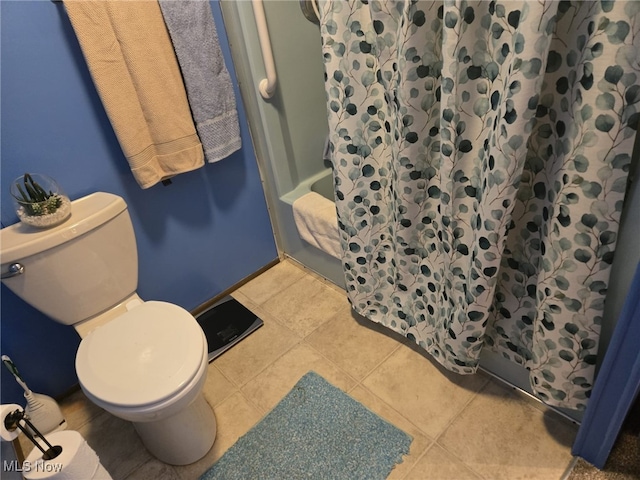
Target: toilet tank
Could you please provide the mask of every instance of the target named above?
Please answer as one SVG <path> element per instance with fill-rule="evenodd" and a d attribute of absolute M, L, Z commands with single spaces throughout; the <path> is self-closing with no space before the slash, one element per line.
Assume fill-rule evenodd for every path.
<path fill-rule="evenodd" d="M 19 223 L 0 230 L 0 253 L 1 271 L 4 277 L 13 263 L 20 263 L 24 268 L 23 273 L 1 280 L 5 285 L 26 302 L 58 322 L 68 325 L 72 325 L 110 309 L 135 292 L 137 287 L 138 271 L 137 251 L 134 231 L 125 201 L 119 196 L 102 192 L 98 192 L 72 202 L 72 213 L 69 219 L 62 224 L 46 230 L 42 230 Z"/>

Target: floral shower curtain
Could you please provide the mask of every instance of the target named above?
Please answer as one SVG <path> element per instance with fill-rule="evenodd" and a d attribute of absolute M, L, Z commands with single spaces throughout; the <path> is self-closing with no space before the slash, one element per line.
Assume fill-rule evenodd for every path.
<path fill-rule="evenodd" d="M 608 1 L 331 1 L 321 2 L 321 25 L 336 199 L 347 291 L 355 311 L 414 340 L 450 371 L 474 374 L 482 348 L 492 348 L 505 357 L 529 369 L 532 388 L 546 403 L 582 410 L 591 390 L 605 295 L 627 180 L 632 146 L 640 110 L 640 2 Z"/>

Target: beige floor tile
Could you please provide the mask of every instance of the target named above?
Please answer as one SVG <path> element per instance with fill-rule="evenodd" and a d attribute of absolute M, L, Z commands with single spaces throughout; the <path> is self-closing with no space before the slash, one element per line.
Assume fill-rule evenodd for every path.
<path fill-rule="evenodd" d="M 305 275 L 280 293 L 267 301 L 263 305 L 265 309 L 274 316 L 276 320 L 304 338 L 322 324 L 327 321 L 348 303 L 346 296 L 341 294 L 309 275 Z"/>
<path fill-rule="evenodd" d="M 237 291 L 245 295 L 255 303 L 259 305 L 271 298 L 304 276 L 306 272 L 289 261 L 283 261 L 268 270 L 241 287 Z"/>
<path fill-rule="evenodd" d="M 451 373 L 438 366 L 431 360 L 406 345 L 402 345 L 364 380 L 363 384 L 373 393 L 382 399 L 409 419 L 431 438 L 436 438 L 465 405 L 488 381 L 487 377 L 481 374 L 466 376 Z"/>
<path fill-rule="evenodd" d="M 89 421 L 105 411 L 87 399 L 82 390 L 78 389 L 59 403 L 60 407 L 68 425 L 68 429 L 76 430 L 81 427 Z"/>
<path fill-rule="evenodd" d="M 447 372 L 416 349 L 397 341 L 392 333 L 383 335 L 384 328 L 365 321 L 363 326 L 352 317 L 345 294 L 285 260 L 239 289 L 233 296 L 264 320 L 265 325 L 211 363 L 204 390 L 207 400 L 214 406 L 218 427 L 216 442 L 210 452 L 198 462 L 182 467 L 164 465 L 146 451 L 131 423 L 116 418 L 89 402 L 79 390 L 60 403 L 70 428 L 79 431 L 97 453 L 114 479 L 195 480 L 284 397 L 305 373 L 313 370 L 373 411 L 413 437 L 410 453 L 391 472 L 390 479 L 475 479 L 560 478 L 571 459 L 570 448 L 577 428 L 534 407 L 483 375 L 461 376 Z"/>
<path fill-rule="evenodd" d="M 575 427 L 551 412 L 543 413 L 512 393 L 509 389 L 491 381 L 483 391 L 475 397 L 438 440 L 439 444 L 450 451 L 455 451 L 456 455 L 468 466 L 486 478 L 497 479 L 560 479 L 572 458 L 570 449 L 577 431 Z"/>
<path fill-rule="evenodd" d="M 435 443 L 422 458 L 417 463 L 404 479 L 409 480 L 427 480 L 431 479 L 438 480 L 479 480 L 482 478 L 473 472 L 460 461 Z"/>
<path fill-rule="evenodd" d="M 412 469 L 418 459 L 433 441 L 429 438 L 410 422 L 405 418 L 365 388 L 359 385 L 349 392 L 350 396 L 361 403 L 371 411 L 411 436 L 413 440 L 410 447 L 409 455 L 405 456 L 402 462 L 396 465 L 388 477 L 389 480 L 393 480 L 405 478 L 406 474 Z"/>
<path fill-rule="evenodd" d="M 210 405 L 214 407 L 219 404 L 232 394 L 238 391 L 238 388 L 224 376 L 214 364 L 209 364 L 206 382 L 203 388 L 203 392 Z"/>
<path fill-rule="evenodd" d="M 104 412 L 77 430 L 97 454 L 103 466 L 114 479 L 123 479 L 154 457 L 147 451 L 131 423 Z"/>
<path fill-rule="evenodd" d="M 349 306 L 345 305 L 332 319 L 322 325 L 307 337 L 306 341 L 325 356 L 356 379 L 360 380 L 396 349 L 400 347 L 400 343 L 383 330 L 391 331 L 357 315 Z"/>
<path fill-rule="evenodd" d="M 253 311 L 264 321 L 264 325 L 237 344 L 232 348 L 213 361 L 213 365 L 221 371 L 225 377 L 240 387 L 261 372 L 265 368 L 301 340 L 291 331 L 268 316 L 262 314 L 258 311 Z"/>
<path fill-rule="evenodd" d="M 237 392 L 229 397 L 216 408 L 217 431 L 216 439 L 212 448 L 201 460 L 189 465 L 174 468 L 182 480 L 195 480 L 213 465 L 239 438 L 245 434 L 260 420 L 262 415 L 255 407 L 251 405 L 241 393 Z"/>
<path fill-rule="evenodd" d="M 343 283 L 340 284 L 343 286 L 336 285 L 335 283 L 316 272 L 313 269 L 305 267 L 304 265 L 300 263 L 296 260 L 288 257 L 284 261 L 290 262 L 294 265 L 303 270 L 305 274 L 311 276 L 316 279 L 320 281 L 324 284 L 343 295 L 345 295 L 345 288 Z"/>
<path fill-rule="evenodd" d="M 242 392 L 264 413 L 269 412 L 294 386 L 303 375 L 310 371 L 314 371 L 335 386 L 346 391 L 355 385 L 355 381 L 309 346 L 303 343 L 295 347 L 262 372 L 259 376 L 249 382 L 242 388 Z"/>
<path fill-rule="evenodd" d="M 229 295 L 233 298 L 254 313 L 259 316 L 255 311 L 260 309 L 259 304 L 250 299 L 250 298 L 239 290 L 236 290 Z"/>
<path fill-rule="evenodd" d="M 154 458 L 141 466 L 129 475 L 125 480 L 181 480 L 180 477 L 175 470 L 173 466 L 163 463 Z"/>

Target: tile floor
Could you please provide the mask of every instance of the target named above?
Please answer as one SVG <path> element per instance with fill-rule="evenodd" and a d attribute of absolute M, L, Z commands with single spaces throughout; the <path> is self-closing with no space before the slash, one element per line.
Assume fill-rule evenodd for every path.
<path fill-rule="evenodd" d="M 234 443 L 279 402 L 306 371 L 313 370 L 363 404 L 413 437 L 410 453 L 391 473 L 391 479 L 561 479 L 572 459 L 570 448 L 578 428 L 540 405 L 533 404 L 484 374 L 459 376 L 448 373 L 400 337 L 376 325 L 352 315 L 344 292 L 287 259 L 237 290 L 233 296 L 263 319 L 265 325 L 210 364 L 204 395 L 215 410 L 218 426 L 217 439 L 211 451 L 201 461 L 182 467 L 165 465 L 154 459 L 144 448 L 130 424 L 114 417 L 89 403 L 79 391 L 61 403 L 71 429 L 79 431 L 98 454 L 103 464 L 115 480 L 195 480 Z"/>

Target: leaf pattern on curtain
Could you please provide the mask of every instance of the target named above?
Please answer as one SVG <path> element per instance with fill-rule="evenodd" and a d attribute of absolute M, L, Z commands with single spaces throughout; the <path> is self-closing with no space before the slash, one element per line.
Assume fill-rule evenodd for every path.
<path fill-rule="evenodd" d="M 591 387 L 603 303 L 623 199 L 640 97 L 638 56 L 640 37 L 637 4 L 624 2 L 474 1 L 321 1 L 321 24 L 329 121 L 333 151 L 335 190 L 347 291 L 355 311 L 414 340 L 447 368 L 458 373 L 474 373 L 484 344 L 532 370 L 532 388 L 548 403 L 582 409 Z"/>
<path fill-rule="evenodd" d="M 506 357 L 529 368 L 533 390 L 549 404 L 584 409 L 592 386 L 605 296 L 616 241 L 634 138 L 637 129 L 640 107 L 640 2 L 589 2 L 560 2 L 555 34 L 551 43 L 543 88 L 537 108 L 537 122 L 529 140 L 527 158 L 513 213 L 513 225 L 520 230 L 509 232 L 500 270 L 499 284 L 494 301 L 496 319 L 488 330 L 487 341 Z"/>

